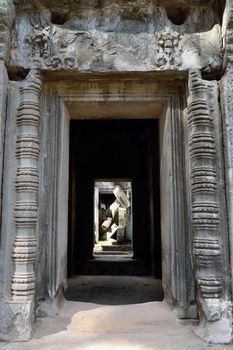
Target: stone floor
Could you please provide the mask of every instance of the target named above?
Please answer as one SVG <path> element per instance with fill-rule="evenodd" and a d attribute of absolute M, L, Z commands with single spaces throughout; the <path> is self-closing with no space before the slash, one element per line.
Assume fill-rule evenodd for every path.
<path fill-rule="evenodd" d="M 70 280 L 70 288 L 67 292 L 66 297 L 77 301 L 66 301 L 59 315 L 53 318 L 40 319 L 37 323 L 34 338 L 26 343 L 0 343 L 0 350 L 102 350 L 201 350 L 233 350 L 233 345 L 206 345 L 197 337 L 193 333 L 195 326 L 181 324 L 167 305 L 163 302 L 154 300 L 161 298 L 161 283 L 150 278 L 128 277 L 104 277 L 94 276 Z"/>

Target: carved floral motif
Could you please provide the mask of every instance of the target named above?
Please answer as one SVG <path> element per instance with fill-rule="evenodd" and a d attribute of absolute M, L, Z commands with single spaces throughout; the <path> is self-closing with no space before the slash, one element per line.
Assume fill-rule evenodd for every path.
<path fill-rule="evenodd" d="M 173 69 L 180 66 L 182 62 L 181 61 L 181 50 L 180 43 L 181 37 L 179 33 L 171 30 L 171 29 L 167 27 L 166 29 L 156 34 L 157 38 L 157 66 L 161 67 L 164 69 Z"/>

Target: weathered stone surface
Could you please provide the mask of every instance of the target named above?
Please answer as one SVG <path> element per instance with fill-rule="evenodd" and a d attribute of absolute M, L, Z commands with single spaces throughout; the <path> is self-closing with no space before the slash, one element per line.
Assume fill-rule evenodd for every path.
<path fill-rule="evenodd" d="M 11 27 L 13 23 L 15 14 L 13 2 L 12 0 L 1 0 L 0 3 L 0 60 L 5 60 L 6 62 L 9 58 L 10 49 L 11 43 Z"/>
<path fill-rule="evenodd" d="M 13 300 L 30 300 L 34 298 L 36 278 L 34 269 L 34 265 L 36 257 L 36 246 L 37 244 L 35 232 L 38 218 L 38 200 L 37 196 L 38 190 L 38 170 L 37 163 L 39 156 L 40 146 L 39 142 L 38 131 L 40 120 L 40 116 L 39 101 L 41 89 L 41 78 L 40 73 L 36 70 L 32 70 L 22 84 L 20 91 L 21 100 L 19 105 L 16 123 L 17 123 L 16 156 L 18 165 L 16 176 L 16 199 L 14 211 L 14 217 L 16 228 L 16 235 L 12 254 L 12 258 L 14 265 L 14 272 L 12 278 L 12 290 Z"/>
<path fill-rule="evenodd" d="M 8 193 L 4 200 L 11 204 L 11 210 L 4 211 L 3 215 L 2 236 L 2 248 L 6 251 L 1 250 L 1 263 L 4 263 L 3 268 L 3 277 L 8 280 L 3 285 L 3 296 L 1 302 L 5 316 L 5 323 L 1 323 L 0 329 L 1 339 L 6 340 L 28 340 L 31 336 L 32 325 L 34 317 L 34 304 L 36 276 L 35 277 L 36 242 L 35 230 L 37 221 L 37 201 L 38 181 L 37 160 L 39 155 L 38 128 L 40 118 L 39 107 L 39 100 L 41 84 L 40 76 L 37 71 L 32 70 L 29 74 L 25 81 L 21 84 L 19 98 L 18 110 L 16 110 L 14 104 L 11 111 L 8 105 L 8 113 L 13 113 L 14 124 L 11 129 L 16 130 L 16 137 L 6 141 L 10 141 L 15 145 L 10 149 L 9 154 L 14 150 L 15 154 L 10 161 L 5 154 L 6 173 L 11 172 L 8 185 L 12 186 L 12 177 L 14 172 L 15 189 L 4 188 L 4 196 Z M 10 249 L 12 250 L 11 255 L 12 260 L 10 263 L 8 254 Z M 8 114 L 7 129 L 9 126 L 9 120 L 12 116 Z M 11 279 L 11 291 L 8 286 Z M 8 147 L 10 143 L 6 143 Z"/>
<path fill-rule="evenodd" d="M 21 303 L 7 302 L 2 302 L 0 305 L 0 339 L 4 341 L 15 341 L 13 340 L 22 341 L 26 341 L 30 339 L 32 334 L 32 325 L 34 318 L 34 306 L 33 302 Z"/>
<path fill-rule="evenodd" d="M 230 60 L 232 63 L 233 56 L 233 37 L 232 33 L 233 21 L 233 4 L 232 0 L 227 0 L 226 3 L 223 19 L 222 30 L 223 41 L 224 57 L 224 67 L 227 68 L 227 65 Z"/>
<path fill-rule="evenodd" d="M 130 207 L 130 203 L 126 195 L 120 186 L 117 186 L 115 187 L 113 192 L 115 196 L 119 202 L 122 207 L 127 209 L 128 208 Z"/>
<path fill-rule="evenodd" d="M 119 210 L 118 223 L 118 227 L 121 229 L 125 228 L 126 224 L 127 226 L 126 216 L 127 210 L 124 208 L 120 207 Z"/>
<path fill-rule="evenodd" d="M 233 103 L 232 94 L 233 68 L 232 63 L 230 63 L 219 85 L 220 87 L 221 95 L 220 93 L 222 112 L 223 110 L 223 128 L 224 150 L 225 161 L 226 181 L 226 186 L 227 190 L 226 194 L 227 198 L 228 220 L 229 228 L 229 243 L 230 255 L 231 271 L 233 271 L 233 208 L 233 190 L 232 186 L 233 180 Z M 231 281 L 231 288 L 233 288 L 233 281 Z"/>
<path fill-rule="evenodd" d="M 216 343 L 220 342 L 225 343 L 232 341 L 232 310 L 229 281 L 223 278 L 224 275 L 229 275 L 229 264 L 228 255 L 224 248 L 228 241 L 226 221 L 226 206 L 224 194 L 224 187 L 220 185 L 223 177 L 221 147 L 220 110 L 216 101 L 218 93 L 216 82 L 208 82 L 201 79 L 200 71 L 191 71 L 189 78 L 188 120 L 189 134 L 189 147 L 191 168 L 192 186 L 192 217 L 193 245 L 193 259 L 196 278 L 198 298 L 200 324 L 197 330 L 197 334 L 207 341 L 212 343 Z M 216 321 L 219 325 L 214 325 Z"/>
<path fill-rule="evenodd" d="M 151 2 L 144 5 L 139 1 L 130 6 L 119 3 L 102 5 L 100 14 L 99 10 L 84 6 L 76 12 L 72 12 L 71 18 L 62 25 L 52 24 L 53 17 L 51 12 L 42 8 L 34 12 L 19 12 L 16 21 L 13 45 L 16 49 L 12 53 L 11 64 L 26 68 L 31 68 L 38 64 L 42 69 L 55 70 L 102 71 L 145 71 L 168 70 L 186 70 L 190 68 L 205 69 L 210 70 L 220 68 L 222 62 L 221 53 L 221 42 L 220 27 L 215 25 L 214 17 L 209 14 L 209 18 L 197 24 L 186 23 L 180 26 L 174 25 L 167 17 L 165 9 Z M 203 18 L 204 11 L 198 14 Z M 192 35 L 192 31 L 199 32 Z"/>
<path fill-rule="evenodd" d="M 199 33 L 189 34 L 184 35 L 181 41 L 181 48 L 182 64 L 181 69 L 192 69 L 195 67 L 201 69 L 205 72 L 210 72 L 217 69 L 221 67 L 222 61 L 222 54 L 221 29 L 219 25 L 215 25 L 211 31 L 203 33 Z"/>
<path fill-rule="evenodd" d="M 2 200 L 2 195 L 1 191 L 2 187 L 1 183 L 2 181 L 3 161 L 4 140 L 5 132 L 6 111 L 7 99 L 8 79 L 7 72 L 4 61 L 0 61 L 0 189 L 0 202 L 1 204 Z M 2 205 L 0 204 L 0 211 L 1 213 L 1 209 Z"/>

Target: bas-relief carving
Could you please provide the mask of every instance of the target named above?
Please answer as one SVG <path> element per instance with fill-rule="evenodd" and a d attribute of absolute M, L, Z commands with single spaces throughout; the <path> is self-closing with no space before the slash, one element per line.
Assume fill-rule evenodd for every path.
<path fill-rule="evenodd" d="M 79 33 L 70 32 L 48 24 L 44 27 L 36 26 L 32 21 L 34 30 L 33 34 L 27 35 L 24 40 L 30 56 L 32 57 L 32 60 L 42 58 L 41 64 L 48 68 L 59 69 L 78 69 L 78 62 L 76 58 L 75 50 L 68 48 L 71 44 L 75 42 Z"/>
<path fill-rule="evenodd" d="M 226 218 L 221 210 L 223 192 L 223 188 L 218 189 L 221 182 L 221 178 L 217 169 L 221 166 L 218 153 L 219 151 L 216 137 L 216 121 L 213 116 L 216 109 L 210 99 L 209 94 L 218 95 L 215 89 L 212 93 L 213 84 L 203 81 L 199 71 L 191 71 L 189 78 L 189 88 L 190 94 L 188 104 L 189 150 L 190 156 L 192 180 L 192 214 L 193 244 L 193 255 L 195 275 L 197 284 L 200 324 L 196 333 L 209 342 L 229 342 L 232 340 L 231 313 L 232 310 L 229 295 L 229 288 L 224 277 L 227 272 L 227 258 L 224 251 L 225 227 Z M 218 327 L 214 326 L 214 322 L 219 322 Z M 215 327 L 219 330 L 213 331 Z"/>
<path fill-rule="evenodd" d="M 12 53 L 12 64 L 28 68 L 38 65 L 42 68 L 58 70 L 63 69 L 85 71 L 113 71 L 180 70 L 194 68 L 211 70 L 220 67 L 222 62 L 220 26 L 216 25 L 209 31 L 197 34 L 188 34 L 179 29 L 179 27 L 169 24 L 168 19 L 161 15 L 161 9 L 157 7 L 155 18 L 157 15 L 159 25 L 151 31 L 142 27 L 138 22 L 135 28 L 139 28 L 137 33 L 130 29 L 119 31 L 111 29 L 107 23 L 105 28 L 97 28 L 94 22 L 92 27 L 84 29 L 80 18 L 69 20 L 63 25 L 55 25 L 51 23 L 50 12 L 44 9 L 39 12 L 26 12 L 23 17 L 17 17 L 16 31 L 23 34 L 14 39 L 13 46 L 17 48 Z"/>
<path fill-rule="evenodd" d="M 158 67 L 162 67 L 162 69 L 175 69 L 181 66 L 181 62 L 182 64 L 181 57 L 182 50 L 180 42 L 181 41 L 181 37 L 179 33 L 171 30 L 170 28 L 166 28 L 165 30 L 158 33 L 157 34 L 157 65 Z"/>

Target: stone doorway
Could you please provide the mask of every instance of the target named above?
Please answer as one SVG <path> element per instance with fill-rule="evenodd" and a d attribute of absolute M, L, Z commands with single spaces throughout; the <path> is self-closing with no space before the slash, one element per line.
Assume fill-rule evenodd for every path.
<path fill-rule="evenodd" d="M 95 123 L 99 125 L 103 122 L 136 124 L 157 126 L 157 141 L 159 152 L 157 152 L 160 181 L 159 191 L 160 195 L 161 216 L 159 222 L 161 230 L 162 281 L 165 300 L 175 306 L 179 318 L 196 318 L 196 297 L 190 256 L 191 244 L 191 229 L 189 224 L 191 215 L 189 164 L 188 159 L 188 144 L 185 89 L 186 77 L 182 76 L 171 81 L 161 76 L 147 74 L 135 76 L 86 76 L 77 74 L 71 78 L 48 75 L 44 75 L 43 93 L 39 134 L 40 140 L 40 157 L 38 163 L 39 180 L 38 203 L 38 231 L 36 277 L 35 296 L 37 314 L 50 315 L 56 310 L 67 286 L 68 203 L 69 177 L 69 152 L 71 123 Z M 6 141 L 6 147 L 14 152 L 10 144 L 15 137 L 14 129 L 10 126 L 14 125 L 20 93 L 13 85 L 9 98 L 12 110 L 15 108 L 15 113 L 10 113 L 6 126 L 9 136 Z M 11 154 L 5 163 L 5 178 L 11 184 L 5 187 L 4 198 L 9 198 L 14 195 L 14 175 L 11 169 L 18 166 L 11 163 L 14 158 Z M 146 246 L 150 258 L 146 261 L 148 273 L 155 275 L 155 256 L 154 245 L 146 242 L 136 248 L 134 242 L 134 254 L 138 254 L 138 259 L 140 263 L 140 249 Z M 91 184 L 92 192 L 94 187 L 94 180 L 104 178 L 131 179 L 131 174 L 120 175 L 97 173 L 92 179 Z M 6 232 L 14 229 L 10 214 L 4 222 Z M 156 162 L 148 158 L 150 151 L 147 156 L 147 167 L 154 171 Z M 93 244 L 87 250 L 86 262 L 93 260 L 92 252 Z M 154 211 L 151 205 L 146 210 L 148 217 Z M 91 197 L 92 208 L 90 215 L 93 224 L 93 193 Z M 10 261 L 11 252 L 9 244 L 6 254 Z M 10 294 L 10 279 L 5 292 Z M 89 264 L 83 264 L 86 268 Z M 93 227 L 91 229 L 93 238 Z"/>
<path fill-rule="evenodd" d="M 75 268 L 71 269 L 72 264 L 67 255 L 68 231 L 69 147 L 73 123 L 100 125 L 107 122 L 119 125 L 125 122 L 130 130 L 130 123 L 145 125 L 154 125 L 157 133 L 156 141 L 158 145 L 157 161 L 160 177 L 160 187 L 159 184 L 161 216 L 158 224 L 161 228 L 162 280 L 165 299 L 176 307 L 179 318 L 193 318 L 197 317 L 196 310 L 194 280 L 191 265 L 190 253 L 191 245 L 191 228 L 188 224 L 191 210 L 190 206 L 189 163 L 184 161 L 188 156 L 187 119 L 185 113 L 185 92 L 186 77 L 181 77 L 172 81 L 151 75 L 130 77 L 130 76 L 77 76 L 75 80 L 65 79 L 55 83 L 52 76 L 46 76 L 47 80 L 44 85 L 45 93 L 41 113 L 48 117 L 41 119 L 41 157 L 40 170 L 43 175 L 47 190 L 45 198 L 43 190 L 39 192 L 39 229 L 46 233 L 45 241 L 38 242 L 41 247 L 46 243 L 46 248 L 40 249 L 43 253 L 39 258 L 38 267 L 40 281 L 37 293 L 38 305 L 44 298 L 44 287 L 48 290 L 49 298 L 55 305 L 67 286 L 67 260 L 68 262 L 70 275 L 76 275 Z M 94 180 L 104 178 L 131 179 L 131 174 L 116 174 L 115 170 L 112 174 L 104 174 L 100 172 L 92 176 L 89 189 L 93 192 L 89 195 L 90 205 L 87 211 L 90 216 L 90 239 L 82 242 L 89 242 L 82 252 L 86 254 L 82 262 L 82 273 L 93 273 L 93 195 Z M 154 245 L 150 243 L 150 230 L 146 242 L 133 248 L 135 254 L 144 269 L 143 273 L 156 275 L 156 270 Z M 156 169 L 155 162 L 149 158 L 147 154 L 147 167 L 151 167 L 149 174 Z M 146 210 L 148 216 L 152 218 L 153 206 L 150 205 Z M 72 257 L 80 249 L 77 245 L 73 252 L 68 256 Z M 141 257 L 149 257 L 143 266 Z M 132 273 L 140 269 L 132 267 Z M 105 268 L 111 266 L 104 263 Z M 129 272 L 129 267 L 123 269 Z M 132 258 L 131 263 L 135 263 Z M 85 196 L 86 192 L 80 197 Z"/>
<path fill-rule="evenodd" d="M 43 304 L 55 305 L 66 288 L 67 272 L 69 149 L 69 120 L 110 119 L 159 119 L 161 233 L 163 284 L 165 299 L 175 307 L 179 318 L 196 318 L 198 304 L 199 325 L 196 333 L 208 342 L 228 342 L 232 340 L 232 241 L 232 167 L 232 15 L 233 1 L 215 0 L 201 2 L 196 0 L 178 1 L 126 1 L 100 2 L 70 1 L 68 7 L 61 1 L 19 1 L 5 0 L 0 7 L 2 42 L 0 50 L 0 70 L 2 78 L 0 83 L 1 131 L 0 140 L 1 224 L 0 285 L 4 287 L 0 294 L 4 321 L 0 327 L 1 339 L 29 339 L 32 328 L 32 321 L 37 311 L 43 309 Z"/>
<path fill-rule="evenodd" d="M 157 278 L 161 278 L 161 259 L 159 169 L 159 124 L 157 119 L 118 120 L 83 121 L 70 121 L 70 204 L 69 208 L 70 216 L 68 254 L 68 275 L 86 274 L 133 275 L 153 275 Z M 118 237 L 124 233 L 125 228 L 112 232 L 107 232 L 112 240 L 112 246 L 110 238 L 106 246 L 105 232 L 100 238 L 99 245 L 104 251 L 109 250 L 110 254 L 93 254 L 94 240 L 93 228 L 94 224 L 94 199 L 94 182 L 103 186 L 104 182 L 94 180 L 101 179 L 115 179 L 114 191 L 120 184 L 122 188 L 122 195 L 126 195 L 127 190 L 132 182 L 132 233 L 132 249 L 126 248 L 131 239 Z M 114 221 L 110 229 L 118 228 L 118 218 L 114 218 L 115 214 L 109 213 L 109 220 Z M 113 209 L 110 204 L 118 205 L 119 202 L 112 193 L 108 207 Z M 128 202 L 125 206 L 129 212 L 130 202 L 125 198 Z M 124 211 L 124 202 L 119 209 Z M 125 248 L 130 249 L 124 254 Z M 111 195 L 105 192 L 105 197 Z M 105 182 L 110 186 L 112 182 Z"/>

